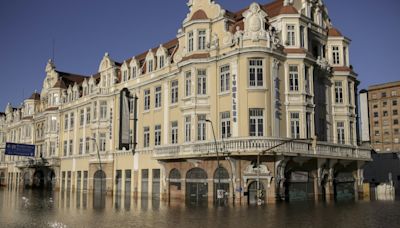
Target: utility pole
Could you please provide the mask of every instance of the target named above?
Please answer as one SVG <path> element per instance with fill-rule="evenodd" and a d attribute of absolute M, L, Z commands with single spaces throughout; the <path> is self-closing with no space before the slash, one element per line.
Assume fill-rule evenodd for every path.
<path fill-rule="evenodd" d="M 207 119 L 204 121 L 211 123 L 211 124 L 213 135 L 215 146 L 216 153 L 217 157 L 217 173 L 218 177 L 217 192 L 217 200 L 219 206 L 220 204 L 220 198 L 219 194 L 221 190 L 220 188 L 221 184 L 220 166 L 219 157 L 218 148 L 215 133 L 212 120 Z"/>

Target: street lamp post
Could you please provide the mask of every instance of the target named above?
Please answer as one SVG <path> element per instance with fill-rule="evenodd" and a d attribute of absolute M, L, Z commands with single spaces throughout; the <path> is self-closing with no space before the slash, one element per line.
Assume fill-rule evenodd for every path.
<path fill-rule="evenodd" d="M 218 194 L 220 190 L 221 178 L 220 171 L 220 167 L 219 156 L 217 144 L 215 133 L 212 120 L 206 119 L 205 121 L 211 124 L 213 135 L 215 146 L 216 153 L 217 159 L 217 166 L 218 172 L 217 170 L 218 180 L 217 189 L 216 194 L 217 192 L 217 197 L 218 205 L 220 205 L 220 198 Z"/>

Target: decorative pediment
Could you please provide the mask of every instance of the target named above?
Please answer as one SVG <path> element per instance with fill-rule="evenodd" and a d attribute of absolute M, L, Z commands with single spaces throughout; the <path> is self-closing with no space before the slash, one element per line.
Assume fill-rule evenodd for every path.
<path fill-rule="evenodd" d="M 190 11 L 187 15 L 183 23 L 185 24 L 186 23 L 192 20 L 192 18 L 197 19 L 195 18 L 202 19 L 206 19 L 206 17 L 209 19 L 213 20 L 214 19 L 225 15 L 225 10 L 221 8 L 222 7 L 213 0 L 189 0 L 187 4 L 189 8 Z"/>
<path fill-rule="evenodd" d="M 111 59 L 108 53 L 106 52 L 100 64 L 99 68 L 99 72 L 102 72 L 106 70 L 115 66 L 115 62 Z"/>
<path fill-rule="evenodd" d="M 163 56 L 161 55 L 167 56 L 167 49 L 160 44 L 159 48 L 157 50 L 156 55 L 159 56 Z"/>
<path fill-rule="evenodd" d="M 267 13 L 262 10 L 260 6 L 256 3 L 252 3 L 247 11 L 246 11 L 242 14 L 244 18 L 244 39 L 250 39 L 254 41 L 258 41 L 260 39 L 267 39 L 268 35 L 265 24 L 267 23 L 266 17 L 268 16 Z"/>

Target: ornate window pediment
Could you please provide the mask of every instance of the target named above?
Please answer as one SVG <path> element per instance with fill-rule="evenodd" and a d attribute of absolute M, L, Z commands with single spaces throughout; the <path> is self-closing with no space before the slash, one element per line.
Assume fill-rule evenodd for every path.
<path fill-rule="evenodd" d="M 266 26 L 267 21 L 266 18 L 268 16 L 267 13 L 262 10 L 260 6 L 256 3 L 252 3 L 247 11 L 246 11 L 242 14 L 244 18 L 244 32 L 243 39 L 250 39 L 254 41 L 258 41 L 260 39 L 266 39 L 268 38 L 268 34 Z"/>

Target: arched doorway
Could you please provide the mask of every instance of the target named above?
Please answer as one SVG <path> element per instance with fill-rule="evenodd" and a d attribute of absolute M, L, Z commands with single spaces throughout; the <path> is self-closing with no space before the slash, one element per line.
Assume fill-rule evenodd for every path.
<path fill-rule="evenodd" d="M 93 180 L 93 208 L 99 210 L 103 209 L 105 208 L 106 194 L 106 175 L 103 170 L 99 170 L 95 172 Z"/>
<path fill-rule="evenodd" d="M 257 196 L 257 181 L 254 181 L 250 183 L 248 187 L 248 203 L 249 205 L 253 205 L 257 204 L 258 199 Z M 264 194 L 265 193 L 265 189 L 263 184 L 260 181 L 259 183 L 259 187 L 260 191 Z M 265 195 L 261 195 L 261 199 L 264 199 L 265 197 Z"/>
<path fill-rule="evenodd" d="M 312 167 L 316 167 L 314 165 L 315 161 L 310 160 L 308 161 L 300 160 L 298 163 L 291 159 L 287 164 L 285 171 L 285 180 L 284 184 L 285 194 L 285 201 L 304 201 L 314 199 L 314 178 L 312 175 Z"/>
<path fill-rule="evenodd" d="M 33 178 L 33 187 L 39 188 L 43 188 L 45 184 L 45 179 L 43 171 L 39 170 L 38 170 L 34 173 Z"/>
<path fill-rule="evenodd" d="M 174 169 L 171 170 L 169 176 L 169 199 L 174 198 L 179 198 L 179 197 L 181 194 L 181 174 L 179 171 L 179 170 L 174 168 Z"/>
<path fill-rule="evenodd" d="M 5 176 L 4 172 L 1 172 L 0 175 L 0 186 L 5 186 Z"/>
<path fill-rule="evenodd" d="M 229 174 L 227 170 L 224 167 L 220 166 L 221 167 L 217 168 L 214 174 L 214 202 L 217 203 L 219 199 L 220 200 L 219 203 L 227 203 L 228 199 L 229 189 L 229 182 L 230 184 Z M 223 198 L 218 199 L 218 194 Z M 218 193 L 218 190 L 220 190 L 220 192 Z"/>
<path fill-rule="evenodd" d="M 341 201 L 344 200 L 353 200 L 355 197 L 355 189 L 354 184 L 355 186 L 355 180 L 351 172 L 340 172 L 335 174 L 334 183 L 334 196 L 335 200 Z"/>
<path fill-rule="evenodd" d="M 208 199 L 208 191 L 207 174 L 203 169 L 199 168 L 193 168 L 187 172 L 186 179 L 186 201 L 191 204 L 203 204 L 207 203 Z"/>

